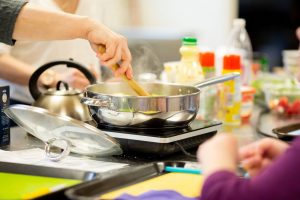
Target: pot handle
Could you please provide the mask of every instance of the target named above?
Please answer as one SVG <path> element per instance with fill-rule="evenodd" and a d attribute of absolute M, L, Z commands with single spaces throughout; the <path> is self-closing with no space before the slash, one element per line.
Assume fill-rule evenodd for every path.
<path fill-rule="evenodd" d="M 89 81 L 91 85 L 92 84 L 96 83 L 96 79 L 92 73 L 87 69 L 80 64 L 76 62 L 67 60 L 57 60 L 59 61 L 55 61 L 47 63 L 38 68 L 31 76 L 29 82 L 29 90 L 32 96 L 35 100 L 38 99 L 41 94 L 40 89 L 39 91 L 38 85 L 37 83 L 38 79 L 43 72 L 52 67 L 58 65 L 65 65 L 68 67 L 75 68 L 82 72 Z"/>
<path fill-rule="evenodd" d="M 240 73 L 236 72 L 232 72 L 234 73 L 230 73 L 223 75 L 210 78 L 198 83 L 194 84 L 194 86 L 200 89 L 201 88 L 223 82 L 235 79 L 239 77 L 240 77 Z"/>
<path fill-rule="evenodd" d="M 82 97 L 81 99 L 81 103 L 82 103 L 89 106 L 95 106 L 99 107 L 104 108 L 115 111 L 117 110 L 116 106 L 113 104 L 111 98 L 107 97 L 109 98 L 99 99 L 97 97 L 97 99 L 86 97 Z"/>

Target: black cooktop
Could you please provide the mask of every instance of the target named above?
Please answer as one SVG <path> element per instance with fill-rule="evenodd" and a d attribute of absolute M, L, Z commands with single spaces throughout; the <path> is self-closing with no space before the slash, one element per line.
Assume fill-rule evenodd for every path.
<path fill-rule="evenodd" d="M 217 121 L 202 121 L 195 120 L 188 126 L 183 128 L 171 129 L 157 129 L 153 128 L 149 129 L 144 129 L 139 128 L 133 129 L 125 129 L 108 126 L 99 126 L 98 128 L 108 135 L 116 139 L 120 144 L 124 154 L 129 155 L 139 155 L 145 156 L 151 154 L 151 157 L 159 157 L 172 154 L 178 152 L 183 151 L 187 149 L 197 148 L 200 144 L 208 139 L 217 133 L 222 124 L 221 122 Z"/>
<path fill-rule="evenodd" d="M 170 127 L 158 128 L 154 127 L 150 128 L 134 127 L 126 127 L 114 126 L 106 124 L 102 124 L 98 125 L 98 128 L 103 131 L 109 133 L 113 132 L 115 133 L 130 134 L 137 135 L 141 135 L 157 137 L 170 137 L 196 131 L 201 130 L 205 131 L 212 127 L 219 126 L 223 124 L 219 121 L 215 120 L 211 121 L 199 120 L 193 120 L 188 126 L 180 127 Z"/>

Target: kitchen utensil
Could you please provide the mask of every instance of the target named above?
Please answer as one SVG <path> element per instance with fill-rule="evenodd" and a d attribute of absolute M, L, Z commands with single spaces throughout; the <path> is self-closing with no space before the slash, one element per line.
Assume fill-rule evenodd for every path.
<path fill-rule="evenodd" d="M 150 94 L 140 85 L 133 79 L 131 79 L 129 80 L 127 76 L 124 74 L 121 75 L 121 76 L 124 81 L 127 82 L 130 87 L 140 96 L 150 96 Z M 101 54 L 105 53 L 106 49 L 105 46 L 101 45 L 100 44 L 99 50 L 100 54 Z M 115 71 L 120 67 L 118 63 L 117 63 L 113 65 L 112 68 Z"/>
<path fill-rule="evenodd" d="M 90 121 L 91 119 L 88 109 L 86 106 L 80 103 L 80 100 L 83 95 L 81 91 L 74 89 L 70 88 L 66 83 L 59 81 L 56 89 L 50 89 L 43 93 L 39 90 L 37 82 L 41 74 L 48 69 L 58 65 L 65 65 L 69 68 L 76 68 L 84 74 L 91 84 L 96 83 L 96 78 L 84 67 L 80 64 L 73 61 L 58 60 L 60 61 L 55 61 L 47 63 L 42 66 L 35 71 L 30 78 L 29 83 L 29 89 L 32 96 L 35 100 L 33 106 L 39 107 L 47 109 L 51 112 L 55 113 L 69 116 L 82 121 Z M 61 85 L 63 85 L 65 89 L 61 89 Z"/>
<path fill-rule="evenodd" d="M 117 155 L 122 153 L 120 146 L 116 140 L 108 136 L 98 129 L 93 126 L 70 117 L 49 112 L 49 110 L 32 106 L 22 105 L 15 104 L 11 106 L 4 111 L 6 115 L 13 120 L 13 121 L 32 135 L 46 143 L 54 138 L 59 139 L 67 140 L 71 143 L 70 150 L 71 152 L 84 155 L 95 156 L 100 156 Z"/>
<path fill-rule="evenodd" d="M 100 125 L 106 125 L 118 127 L 122 126 L 129 127 L 134 127 L 155 128 L 159 127 L 163 128 L 186 127 L 196 116 L 199 108 L 200 94 L 200 88 L 210 85 L 234 79 L 240 77 L 239 73 L 234 73 L 208 79 L 194 86 L 181 85 L 157 83 L 141 83 L 143 87 L 148 89 L 152 96 L 135 96 L 132 90 L 122 83 L 102 83 L 91 85 L 86 88 L 85 97 L 82 98 L 81 102 L 88 105 L 92 118 Z M 117 95 L 121 93 L 128 95 Z"/>

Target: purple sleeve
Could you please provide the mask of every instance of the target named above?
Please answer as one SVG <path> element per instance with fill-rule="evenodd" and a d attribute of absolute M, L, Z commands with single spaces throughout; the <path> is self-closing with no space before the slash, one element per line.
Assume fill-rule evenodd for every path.
<path fill-rule="evenodd" d="M 285 199 L 292 200 L 300 200 L 300 137 L 293 142 L 290 148 L 271 165 L 257 176 L 251 179 L 244 179 L 237 177 L 234 173 L 227 171 L 220 171 L 213 174 L 207 178 L 202 189 L 201 200 L 254 200 L 281 200 Z"/>

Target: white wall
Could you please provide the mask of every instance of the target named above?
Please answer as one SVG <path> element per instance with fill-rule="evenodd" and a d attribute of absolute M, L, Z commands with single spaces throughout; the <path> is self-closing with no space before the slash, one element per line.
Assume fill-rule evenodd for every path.
<path fill-rule="evenodd" d="M 237 14 L 237 0 L 128 0 L 138 4 L 139 11 L 136 7 L 130 11 L 131 16 L 139 17 L 139 19 L 135 19 L 131 25 L 137 26 L 142 28 L 167 29 L 183 32 L 188 32 L 193 31 L 199 39 L 199 44 L 202 45 L 214 48 L 223 43 L 226 38 L 232 23 L 233 18 L 235 18 Z"/>
<path fill-rule="evenodd" d="M 129 17 L 128 0 L 96 0 L 99 5 L 98 9 L 101 14 L 101 19 L 98 19 L 106 25 L 114 30 L 118 30 L 129 26 Z M 86 0 L 81 0 L 84 1 Z"/>
<path fill-rule="evenodd" d="M 181 33 L 194 32 L 198 38 L 200 46 L 205 46 L 215 48 L 224 43 L 231 27 L 233 18 L 237 16 L 237 0 L 98 0 L 103 2 L 103 22 L 113 29 L 118 30 L 136 28 L 134 29 L 155 30 L 160 33 L 165 31 L 167 35 L 171 32 L 175 33 Z"/>

